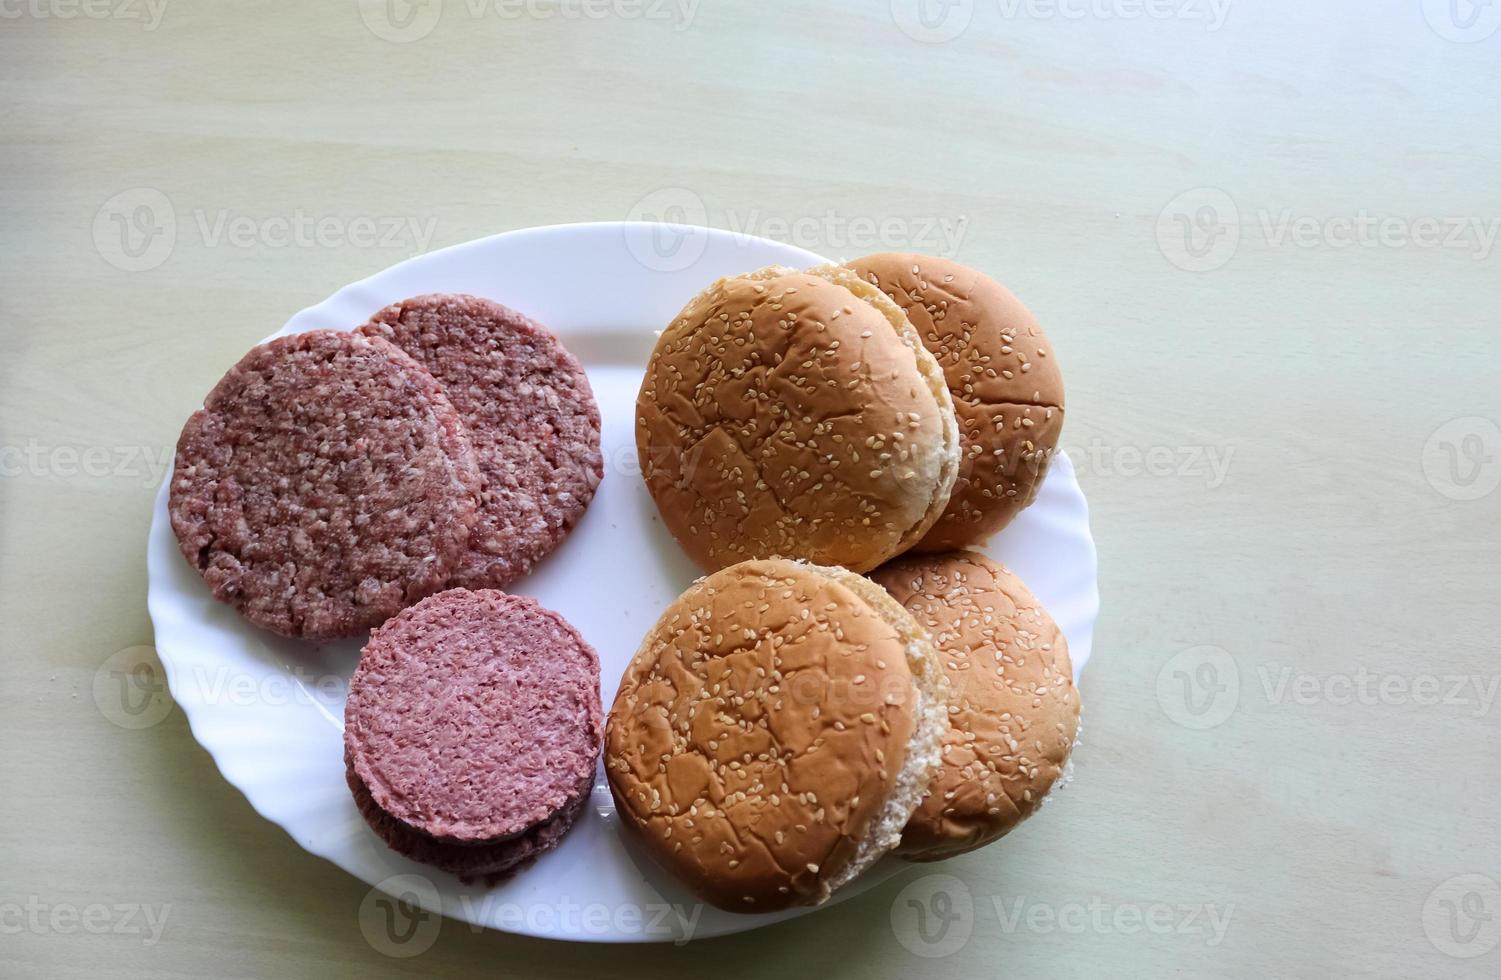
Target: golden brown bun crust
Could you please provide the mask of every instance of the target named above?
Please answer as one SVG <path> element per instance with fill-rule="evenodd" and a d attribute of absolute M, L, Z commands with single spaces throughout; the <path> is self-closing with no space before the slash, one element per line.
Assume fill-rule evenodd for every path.
<path fill-rule="evenodd" d="M 653 857 L 705 900 L 730 911 L 761 912 L 820 901 L 828 895 L 828 881 L 846 869 L 897 783 L 918 715 L 907 651 L 909 636 L 921 634 L 901 609 L 890 607 L 909 627 L 901 630 L 827 570 L 797 562 L 767 560 L 742 563 L 700 580 L 665 611 L 628 667 L 607 721 L 604 765 L 622 822 L 636 831 Z"/>
<path fill-rule="evenodd" d="M 1005 835 L 1037 807 L 1064 770 L 1077 733 L 1079 700 L 1064 635 L 1020 579 L 1002 566 L 973 551 L 937 555 L 908 555 L 884 566 L 870 577 L 885 587 L 931 633 L 950 683 L 950 729 L 943 748 L 943 763 L 929 793 L 907 824 L 897 853 L 915 860 L 935 860 L 972 850 Z"/>
<path fill-rule="evenodd" d="M 697 563 L 710 572 L 748 558 L 779 556 L 866 571 L 916 543 L 942 514 L 958 468 L 958 427 L 940 369 L 895 304 L 840 266 L 802 272 L 776 267 L 720 280 L 692 300 L 661 336 L 648 365 L 637 403 L 637 445 L 643 476 L 669 530 Z"/>
<path fill-rule="evenodd" d="M 959 476 L 946 511 L 917 547 L 921 551 L 941 551 L 984 543 L 1034 500 L 1061 434 L 1064 415 L 1064 389 L 1055 354 L 1037 320 L 1010 291 L 983 273 L 947 259 L 904 253 L 881 253 L 848 264 L 903 307 L 926 347 L 935 355 L 945 375 L 959 419 L 962 450 Z"/>

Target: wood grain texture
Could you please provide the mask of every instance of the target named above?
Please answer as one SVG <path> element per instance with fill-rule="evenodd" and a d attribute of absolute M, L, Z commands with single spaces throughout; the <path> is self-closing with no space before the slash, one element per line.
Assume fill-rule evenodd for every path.
<path fill-rule="evenodd" d="M 8 666 L 0 698 L 0 973 L 9 976 L 657 976 L 700 969 L 720 977 L 1494 976 L 1501 972 L 1501 708 L 1497 610 L 1501 464 L 1501 181 L 1500 9 L 1411 0 L 1386 4 L 1233 3 L 1217 28 L 1211 2 L 1135 5 L 1119 0 L 957 3 L 945 42 L 914 41 L 908 0 L 854 4 L 537 0 L 530 4 L 428 0 L 411 23 L 426 35 L 393 44 L 381 4 L 167 0 L 156 23 L 145 2 L 0 4 L 0 633 Z M 1103 600 L 1073 784 L 1002 845 L 905 876 L 850 903 L 767 931 L 675 949 L 568 946 L 443 924 L 435 945 L 407 960 L 383 956 L 361 934 L 362 884 L 299 848 L 222 780 L 177 711 L 143 731 L 117 727 L 94 701 L 100 667 L 116 651 L 150 643 L 142 553 L 155 483 L 182 422 L 227 365 L 296 310 L 417 251 L 529 225 L 668 213 L 850 257 L 883 247 L 939 252 L 988 270 L 1019 293 L 1051 331 L 1070 394 L 1066 437 L 1092 505 Z M 918 908 L 941 913 L 940 889 L 969 914 L 932 946 L 916 936 Z M 144 912 L 168 916 L 153 944 Z"/>

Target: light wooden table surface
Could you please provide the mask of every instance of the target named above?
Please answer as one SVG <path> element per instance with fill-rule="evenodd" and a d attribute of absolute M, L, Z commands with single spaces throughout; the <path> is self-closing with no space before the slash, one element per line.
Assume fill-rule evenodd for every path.
<path fill-rule="evenodd" d="M 966 0 L 828 5 L 667 0 L 426 0 L 425 5 L 161 0 L 0 0 L 0 625 L 6 665 L 0 707 L 0 974 L 7 977 L 366 976 L 1476 976 L 1501 976 L 1501 660 L 1499 649 L 1501 422 L 1501 7 L 1415 0 L 1360 4 L 1189 0 Z M 435 944 L 409 959 L 389 958 L 364 938 L 357 914 L 366 886 L 300 849 L 222 780 L 177 711 L 144 731 L 119 728 L 95 700 L 96 673 L 113 653 L 153 642 L 144 606 L 144 543 L 155 483 L 182 421 L 228 364 L 299 308 L 415 252 L 527 225 L 667 215 L 779 238 L 837 257 L 892 247 L 952 255 L 1009 282 L 1048 325 L 1067 372 L 1070 449 L 1092 506 L 1103 599 L 1074 784 L 1003 846 L 905 875 L 857 900 L 760 933 L 675 947 L 575 947 L 443 924 Z"/>

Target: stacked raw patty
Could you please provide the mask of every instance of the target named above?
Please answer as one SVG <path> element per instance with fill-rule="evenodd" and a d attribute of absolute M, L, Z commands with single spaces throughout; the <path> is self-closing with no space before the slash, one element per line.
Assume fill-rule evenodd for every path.
<path fill-rule="evenodd" d="M 351 682 L 345 713 L 346 777 L 362 815 L 384 842 L 403 855 L 467 878 L 495 879 L 511 873 L 563 838 L 588 799 L 603 736 L 598 657 L 567 621 L 532 600 L 492 590 L 455 589 L 431 597 L 399 614 L 373 633 Z"/>
<path fill-rule="evenodd" d="M 276 339 L 252 350 L 225 376 L 186 425 L 178 444 L 168 509 L 181 550 L 219 598 L 257 625 L 292 638 L 327 639 L 360 634 L 421 598 L 448 586 L 498 587 L 512 583 L 558 545 L 583 514 L 601 478 L 600 417 L 584 370 L 550 332 L 513 310 L 477 297 L 429 295 L 390 306 L 354 333 L 323 329 Z"/>

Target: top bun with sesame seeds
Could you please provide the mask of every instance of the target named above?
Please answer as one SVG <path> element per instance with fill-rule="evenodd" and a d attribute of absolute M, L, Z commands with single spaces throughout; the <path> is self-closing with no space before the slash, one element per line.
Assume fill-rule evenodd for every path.
<path fill-rule="evenodd" d="M 970 851 L 1004 836 L 1034 811 L 1063 776 L 1077 732 L 1080 707 L 1065 637 L 1022 581 L 1001 565 L 973 551 L 940 555 L 909 555 L 885 566 L 872 575 L 931 634 L 949 683 L 949 730 L 942 749 L 943 763 L 927 795 L 904 829 L 898 854 L 916 861 L 937 860 Z"/>
<path fill-rule="evenodd" d="M 945 512 L 917 545 L 917 550 L 933 552 L 982 544 L 1034 500 L 1061 435 L 1064 413 L 1064 390 L 1057 360 L 1044 332 L 1030 312 L 1009 290 L 979 271 L 946 259 L 903 253 L 881 253 L 850 262 L 849 266 L 901 306 L 944 372 L 960 425 L 961 459 L 958 478 Z"/>
<path fill-rule="evenodd" d="M 869 580 L 846 570 L 779 559 L 742 562 L 698 581 L 662 614 L 626 670 L 606 725 L 605 768 L 620 818 L 657 861 L 703 899 L 726 910 L 751 913 L 820 903 L 895 846 L 938 766 L 940 746 L 947 728 L 945 683 L 936 652 L 923 631 L 893 598 Z"/>
<path fill-rule="evenodd" d="M 942 515 L 959 468 L 959 432 L 944 374 L 898 305 L 844 266 L 825 266 L 802 272 L 780 266 L 722 279 L 691 300 L 660 337 L 649 362 L 637 402 L 637 448 L 643 476 L 669 530 L 696 562 L 710 572 L 745 559 L 779 556 L 866 571 L 915 545 Z"/>

